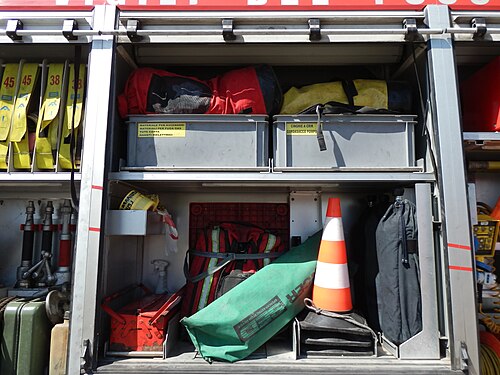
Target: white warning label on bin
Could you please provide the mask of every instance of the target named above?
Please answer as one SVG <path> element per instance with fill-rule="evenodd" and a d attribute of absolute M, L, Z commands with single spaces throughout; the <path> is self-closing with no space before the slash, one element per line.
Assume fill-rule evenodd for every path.
<path fill-rule="evenodd" d="M 145 123 L 137 123 L 137 134 L 138 138 L 175 137 L 186 137 L 186 123 L 168 123 L 162 122 L 156 123 L 149 122 Z"/>
<path fill-rule="evenodd" d="M 294 122 L 287 122 L 286 125 L 286 135 L 293 135 L 291 136 L 300 135 L 304 135 L 308 136 L 313 135 L 315 136 L 317 132 L 317 123 L 311 122 L 302 122 L 298 123 Z"/>

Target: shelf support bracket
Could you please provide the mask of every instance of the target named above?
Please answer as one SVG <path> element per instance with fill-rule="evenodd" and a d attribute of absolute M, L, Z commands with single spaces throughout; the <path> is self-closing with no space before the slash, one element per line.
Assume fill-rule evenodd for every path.
<path fill-rule="evenodd" d="M 78 25 L 75 19 L 68 19 L 63 21 L 63 30 L 62 32 L 64 37 L 69 41 L 73 41 L 78 39 L 78 37 L 74 34 L 74 30 L 78 30 Z"/>
<path fill-rule="evenodd" d="M 407 18 L 403 20 L 403 26 L 406 31 L 405 39 L 406 41 L 410 41 L 412 42 L 417 40 L 420 36 L 418 32 L 417 24 L 416 19 L 412 18 Z"/>
<path fill-rule="evenodd" d="M 316 18 L 312 18 L 308 20 L 309 30 L 309 37 L 310 41 L 317 41 L 321 40 L 321 30 L 320 19 Z"/>
<path fill-rule="evenodd" d="M 487 27 L 485 18 L 478 17 L 471 19 L 471 27 L 475 29 L 474 36 L 473 34 L 473 39 L 484 39 L 485 36 L 487 31 Z"/>
<path fill-rule="evenodd" d="M 17 36 L 17 31 L 23 29 L 23 24 L 21 20 L 7 20 L 6 34 L 11 40 L 16 41 L 21 41 L 22 37 L 18 35 Z"/>
<path fill-rule="evenodd" d="M 142 40 L 143 38 L 142 36 L 138 35 L 137 31 L 140 29 L 141 25 L 140 21 L 135 19 L 129 19 L 128 21 L 127 19 L 126 29 L 127 35 L 131 42 L 138 42 Z"/>
<path fill-rule="evenodd" d="M 234 33 L 234 24 L 233 19 L 222 19 L 222 33 L 223 37 L 226 42 L 235 40 L 236 39 L 236 35 Z"/>

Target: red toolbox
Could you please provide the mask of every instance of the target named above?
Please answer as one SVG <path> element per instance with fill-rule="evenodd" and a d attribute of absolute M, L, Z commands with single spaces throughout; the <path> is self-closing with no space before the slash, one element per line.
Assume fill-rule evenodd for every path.
<path fill-rule="evenodd" d="M 109 351 L 118 354 L 126 355 L 131 352 L 142 352 L 149 353 L 153 352 L 164 353 L 163 344 L 167 336 L 169 323 L 174 319 L 178 319 L 178 314 L 183 291 L 182 290 L 173 294 L 152 294 L 147 288 L 142 285 L 128 287 L 112 295 L 105 298 L 101 306 L 106 313 L 110 315 L 111 319 L 109 346 Z M 145 292 L 144 296 L 115 311 L 110 305 L 112 301 L 128 293 L 132 293 L 138 286 Z"/>
<path fill-rule="evenodd" d="M 462 83 L 460 87 L 462 106 L 463 130 L 470 132 L 491 132 L 500 131 L 500 56 L 498 56 L 486 66 L 474 74 Z"/>

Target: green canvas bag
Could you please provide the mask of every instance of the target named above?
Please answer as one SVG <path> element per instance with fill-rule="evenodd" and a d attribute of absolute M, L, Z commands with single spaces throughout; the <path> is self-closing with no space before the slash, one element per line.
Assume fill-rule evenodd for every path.
<path fill-rule="evenodd" d="M 299 246 L 295 247 L 233 288 L 206 307 L 189 317 L 184 318 L 180 321 L 186 328 L 190 338 L 199 354 L 210 363 L 213 359 L 234 362 L 245 358 L 265 343 L 277 333 L 288 323 L 305 307 L 303 299 L 310 296 L 312 288 L 321 234 L 321 230 Z"/>

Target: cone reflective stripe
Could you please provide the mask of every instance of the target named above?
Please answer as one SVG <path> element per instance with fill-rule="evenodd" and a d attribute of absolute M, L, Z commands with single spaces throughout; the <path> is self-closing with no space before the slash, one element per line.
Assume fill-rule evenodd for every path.
<path fill-rule="evenodd" d="M 346 249 L 341 215 L 340 202 L 339 198 L 329 198 L 324 229 L 320 246 L 313 288 L 312 299 L 315 306 L 322 309 L 334 312 L 346 312 L 352 310 L 352 304 L 348 271 Z"/>

